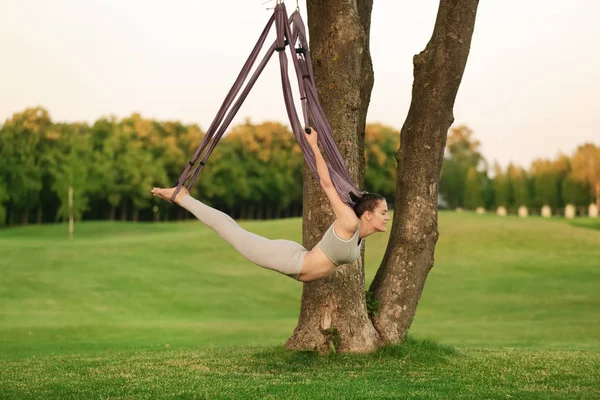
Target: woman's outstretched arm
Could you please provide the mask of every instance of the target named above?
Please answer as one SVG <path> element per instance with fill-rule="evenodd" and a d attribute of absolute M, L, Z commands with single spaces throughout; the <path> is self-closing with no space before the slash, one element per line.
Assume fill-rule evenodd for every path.
<path fill-rule="evenodd" d="M 336 218 L 336 232 L 341 233 L 346 237 L 345 233 L 351 234 L 357 229 L 358 219 L 353 209 L 342 200 L 333 184 L 325 161 L 317 144 L 318 140 L 318 134 L 316 130 L 312 129 L 310 134 L 305 134 L 308 142 L 315 156 L 318 174 L 321 186 L 328 198 L 330 202 Z"/>
<path fill-rule="evenodd" d="M 329 187 L 333 186 L 329 172 L 325 161 L 322 155 L 318 146 L 318 133 L 313 127 L 310 134 L 305 134 L 308 142 L 315 156 L 318 175 L 319 175 L 320 183 L 323 188 Z"/>

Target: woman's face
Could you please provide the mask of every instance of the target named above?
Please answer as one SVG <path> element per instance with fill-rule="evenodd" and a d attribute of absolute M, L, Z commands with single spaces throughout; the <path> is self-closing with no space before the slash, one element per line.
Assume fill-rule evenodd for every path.
<path fill-rule="evenodd" d="M 370 221 L 372 225 L 377 231 L 382 232 L 386 232 L 387 223 L 390 219 L 388 211 L 387 201 L 382 200 L 379 201 L 377 206 L 371 215 L 371 221 Z"/>

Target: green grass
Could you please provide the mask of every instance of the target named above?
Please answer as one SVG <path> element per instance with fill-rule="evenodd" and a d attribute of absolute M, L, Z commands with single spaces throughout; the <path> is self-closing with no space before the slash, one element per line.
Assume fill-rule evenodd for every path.
<path fill-rule="evenodd" d="M 100 355 L 64 355 L 5 362 L 1 373 L 0 390 L 14 398 L 102 399 L 107 398 L 200 398 L 221 399 L 240 398 L 273 399 L 277 398 L 296 399 L 369 398 L 436 399 L 460 398 L 475 399 L 539 399 L 556 398 L 597 399 L 600 395 L 597 383 L 600 378 L 600 357 L 590 351 L 490 349 L 454 349 L 425 341 L 408 340 L 405 344 L 382 349 L 371 355 L 332 354 L 325 357 L 310 353 L 290 352 L 280 348 L 255 347 L 184 350 L 105 352 Z"/>
<path fill-rule="evenodd" d="M 294 330 L 298 318 L 301 285 L 279 274 L 263 270 L 244 260 L 214 233 L 195 221 L 168 224 L 99 222 L 76 224 L 75 241 L 67 241 L 65 224 L 0 230 L 0 398 L 335 398 L 551 398 L 600 398 L 596 383 L 600 377 L 600 234 L 597 221 L 505 217 L 444 212 L 440 216 L 440 238 L 436 251 L 436 263 L 427 282 L 408 342 L 365 356 L 335 354 L 326 357 L 285 351 L 280 346 Z M 242 226 L 265 237 L 301 240 L 300 219 L 263 222 L 243 221 Z M 388 241 L 385 234 L 367 238 L 367 283 L 373 278 Z"/>
<path fill-rule="evenodd" d="M 559 219 L 547 221 L 541 218 L 529 218 L 465 215 L 450 213 L 442 215 L 440 223 L 440 239 L 436 254 L 436 264 L 427 282 L 411 334 L 427 335 L 455 345 L 570 348 L 572 349 L 600 348 L 600 232 L 572 226 Z"/>

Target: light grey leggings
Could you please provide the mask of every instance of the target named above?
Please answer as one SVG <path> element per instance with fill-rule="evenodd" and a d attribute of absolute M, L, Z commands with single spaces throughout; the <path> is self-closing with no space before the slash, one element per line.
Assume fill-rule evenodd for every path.
<path fill-rule="evenodd" d="M 206 205 L 187 194 L 180 200 L 180 206 L 186 209 L 202 222 L 217 233 L 237 250 L 245 258 L 259 266 L 280 272 L 297 280 L 302 270 L 302 264 L 307 250 L 298 243 L 287 240 L 272 240 L 247 231 L 242 228 L 230 217 L 224 213 Z"/>

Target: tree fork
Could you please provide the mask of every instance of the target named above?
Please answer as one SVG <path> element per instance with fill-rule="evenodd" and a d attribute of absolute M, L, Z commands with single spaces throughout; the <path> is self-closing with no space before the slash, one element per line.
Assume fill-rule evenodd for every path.
<path fill-rule="evenodd" d="M 474 27 L 478 0 L 441 0 L 432 36 L 425 49 L 413 58 L 414 76 L 411 105 L 400 135 L 401 146 L 396 155 L 398 166 L 394 220 L 385 256 L 372 284 L 370 290 L 380 305 L 379 313 L 373 319 L 373 323 L 384 342 L 399 342 L 404 339 L 412 322 L 428 274 L 433 266 L 435 246 L 439 235 L 437 223 L 438 209 L 437 204 L 440 174 L 448 130 L 454 120 L 453 107 L 467 61 Z"/>

